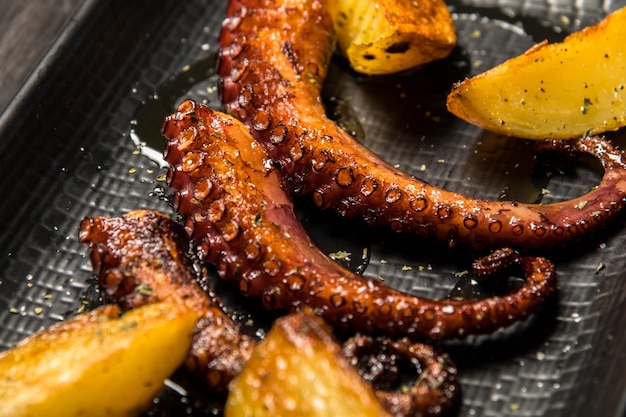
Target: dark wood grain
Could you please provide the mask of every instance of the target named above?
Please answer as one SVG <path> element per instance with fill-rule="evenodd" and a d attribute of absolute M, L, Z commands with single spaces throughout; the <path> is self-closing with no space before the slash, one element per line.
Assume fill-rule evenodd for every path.
<path fill-rule="evenodd" d="M 6 107 L 66 26 L 83 0 L 30 0 L 26 1 L 0 0 L 0 65 L 0 113 L 4 111 Z"/>

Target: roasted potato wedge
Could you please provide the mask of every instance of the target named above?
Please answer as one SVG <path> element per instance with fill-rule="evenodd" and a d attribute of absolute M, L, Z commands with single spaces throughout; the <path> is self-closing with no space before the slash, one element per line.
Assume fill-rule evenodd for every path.
<path fill-rule="evenodd" d="M 244 366 L 241 373 L 231 382 L 230 389 L 225 408 L 225 417 L 264 416 L 297 416 L 301 417 L 318 416 L 344 416 L 349 417 L 388 416 L 372 390 L 341 354 L 339 345 L 334 341 L 325 323 L 318 317 L 310 313 L 298 313 L 278 319 L 265 338 L 256 348 L 251 358 Z"/>
<path fill-rule="evenodd" d="M 549 44 L 545 41 L 536 45 L 521 55 L 511 59 L 483 73 L 455 85 L 447 99 L 448 109 L 457 116 L 473 124 L 494 132 L 509 136 L 532 139 L 570 139 L 617 129 L 626 125 L 626 7 L 611 14 L 599 23 L 572 34 L 559 43 Z"/>
<path fill-rule="evenodd" d="M 456 45 L 456 36 L 454 23 L 445 3 L 441 0 L 337 0 L 329 2 L 329 9 L 333 18 L 340 50 L 348 59 L 354 70 L 366 74 L 386 74 L 395 73 L 446 57 Z"/>
<path fill-rule="evenodd" d="M 135 416 L 148 407 L 168 376 L 182 363 L 191 344 L 191 338 L 196 319 L 196 312 L 179 308 L 166 303 L 157 303 L 133 310 L 119 317 L 119 309 L 115 306 L 105 306 L 52 326 L 22 341 L 15 347 L 0 354 L 0 417 L 40 416 L 51 417 L 93 416 Z"/>

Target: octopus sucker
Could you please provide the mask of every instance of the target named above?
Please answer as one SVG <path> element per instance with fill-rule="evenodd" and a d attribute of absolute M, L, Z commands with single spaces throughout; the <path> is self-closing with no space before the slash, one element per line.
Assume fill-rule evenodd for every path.
<path fill-rule="evenodd" d="M 199 316 L 191 349 L 184 367 L 191 375 L 203 377 L 213 393 L 224 394 L 232 380 L 251 357 L 258 340 L 246 333 L 226 312 L 224 306 L 208 286 L 204 285 L 206 270 L 197 263 L 193 255 L 193 244 L 181 227 L 168 216 L 155 211 L 139 210 L 118 217 L 88 217 L 81 222 L 79 236 L 82 243 L 89 246 L 94 276 L 109 298 L 126 310 L 166 299 L 174 303 L 183 303 L 186 307 L 197 311 Z M 387 338 L 359 336 L 348 340 L 343 346 L 342 354 L 374 388 L 371 376 L 378 371 L 381 361 L 416 360 L 420 363 L 415 382 L 406 391 L 390 389 L 386 386 L 374 389 L 376 396 L 393 416 L 431 415 L 431 410 L 437 409 L 443 411 L 451 407 L 458 399 L 460 390 L 456 367 L 449 357 L 430 346 L 405 340 L 393 341 Z M 380 351 L 376 363 L 366 359 Z M 291 285 L 302 285 L 296 280 Z M 403 375 L 409 374 L 405 368 Z"/>
<path fill-rule="evenodd" d="M 554 265 L 545 258 L 522 256 L 512 250 L 502 250 L 490 255 L 478 270 L 488 274 L 513 264 L 519 265 L 527 275 L 524 285 L 510 295 L 479 300 L 432 300 L 403 293 L 386 286 L 377 280 L 367 279 L 344 268 L 325 255 L 310 239 L 294 212 L 293 202 L 283 189 L 283 176 L 271 163 L 263 147 L 259 147 L 247 127 L 234 118 L 199 104 L 183 102 L 181 108 L 194 108 L 193 113 L 178 111 L 165 119 L 162 130 L 167 139 L 166 159 L 170 166 L 171 184 L 181 200 L 189 199 L 198 182 L 209 177 L 214 182 L 211 194 L 200 202 L 178 204 L 180 214 L 193 221 L 193 227 L 187 227 L 191 238 L 199 241 L 205 260 L 216 264 L 221 278 L 235 282 L 246 295 L 260 299 L 265 308 L 287 311 L 309 307 L 339 329 L 417 339 L 441 340 L 477 333 L 488 333 L 526 317 L 544 302 L 555 289 L 556 277 Z M 187 154 L 203 153 L 201 160 L 191 172 L 182 168 Z M 192 125 L 198 133 L 190 143 L 186 133 Z M 178 148 L 182 142 L 186 151 Z"/>
<path fill-rule="evenodd" d="M 608 140 L 598 136 L 581 138 L 564 145 L 557 141 L 546 142 L 543 147 L 592 155 L 602 163 L 604 174 L 597 187 L 574 199 L 547 204 L 529 204 L 510 201 L 486 201 L 443 190 L 396 169 L 363 146 L 326 116 L 320 96 L 334 44 L 333 26 L 323 0 L 290 0 L 282 2 L 262 0 L 238 0 L 229 2 L 227 23 L 222 28 L 217 70 L 221 77 L 219 88 L 225 109 L 247 125 L 258 142 L 264 145 L 271 160 L 282 170 L 286 189 L 297 195 L 313 195 L 315 205 L 323 209 L 336 208 L 342 216 L 364 218 L 367 224 L 387 226 L 402 233 L 415 233 L 421 237 L 439 240 L 451 246 L 463 244 L 480 251 L 508 246 L 528 252 L 543 253 L 563 248 L 572 242 L 579 242 L 602 229 L 622 212 L 626 203 L 626 157 Z"/>

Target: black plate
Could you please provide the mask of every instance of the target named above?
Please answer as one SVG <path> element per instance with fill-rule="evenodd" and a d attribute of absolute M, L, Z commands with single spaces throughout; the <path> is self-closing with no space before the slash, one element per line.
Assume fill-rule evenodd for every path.
<path fill-rule="evenodd" d="M 40 67 L 0 120 L 0 349 L 5 349 L 25 336 L 85 308 L 91 271 L 85 249 L 77 242 L 77 225 L 85 215 L 118 215 L 137 208 L 149 208 L 171 213 L 162 176 L 166 171 L 137 151 L 131 137 L 158 143 L 161 119 L 182 97 L 190 96 L 217 106 L 211 65 L 225 4 L 206 1 L 167 2 L 156 8 L 153 1 L 87 1 Z M 592 169 L 581 168 L 571 175 L 545 175 L 557 169 L 540 168 L 535 162 L 530 144 L 493 135 L 459 121 L 445 111 L 445 98 L 453 82 L 484 70 L 523 51 L 534 42 L 547 38 L 558 41 L 567 33 L 593 23 L 626 1 L 450 0 L 459 33 L 459 46 L 449 58 L 401 76 L 368 78 L 354 74 L 339 60 L 335 60 L 324 92 L 328 102 L 356 128 L 364 128 L 364 142 L 384 158 L 434 184 L 478 197 L 547 202 L 580 195 L 596 183 L 600 175 Z M 443 345 L 459 364 L 463 394 L 458 416 L 623 416 L 626 375 L 622 366 L 626 359 L 626 266 L 624 225 L 619 224 L 590 246 L 555 255 L 560 281 L 558 294 L 544 309 L 529 320 L 489 337 L 479 337 Z M 333 213 L 316 214 L 305 201 L 299 203 L 307 227 L 327 250 L 369 248 L 370 259 L 358 261 L 355 270 L 366 264 L 365 276 L 384 277 L 389 285 L 424 296 L 446 297 L 461 280 L 475 254 L 434 247 L 430 243 L 337 221 Z M 616 132 L 615 140 L 624 143 L 623 132 Z"/>

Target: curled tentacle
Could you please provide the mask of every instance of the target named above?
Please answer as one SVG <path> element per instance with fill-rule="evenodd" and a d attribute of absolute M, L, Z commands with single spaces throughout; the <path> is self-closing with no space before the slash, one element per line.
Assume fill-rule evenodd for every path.
<path fill-rule="evenodd" d="M 230 2 L 220 38 L 221 49 L 218 63 L 221 97 L 226 109 L 245 123 L 285 175 L 287 188 L 296 194 L 311 195 L 315 204 L 321 208 L 335 207 L 343 217 L 362 217 L 369 224 L 390 226 L 393 230 L 413 233 L 445 242 L 451 246 L 462 243 L 478 249 L 506 247 L 527 250 L 554 250 L 597 231 L 626 206 L 626 157 L 603 137 L 586 137 L 571 143 L 577 151 L 590 154 L 602 162 L 605 172 L 598 187 L 575 199 L 543 205 L 475 199 L 432 186 L 387 164 L 326 117 L 320 96 L 333 46 L 333 32 L 331 20 L 325 9 L 324 0 L 286 0 L 280 4 L 264 0 L 238 0 Z"/>
<path fill-rule="evenodd" d="M 524 259 L 524 262 L 532 262 L 532 258 L 521 258 L 517 252 L 510 248 L 502 248 L 486 256 L 475 261 L 472 266 L 474 274 L 478 276 L 485 276 L 505 269 L 515 264 L 520 264 Z"/>
<path fill-rule="evenodd" d="M 191 237 L 200 241 L 205 259 L 216 264 L 221 278 L 236 282 L 243 293 L 252 297 L 260 297 L 265 308 L 287 310 L 309 306 L 334 325 L 354 331 L 385 333 L 392 336 L 427 337 L 433 339 L 451 338 L 473 333 L 487 333 L 525 317 L 543 302 L 555 289 L 556 276 L 553 264 L 544 258 L 523 258 L 526 277 L 524 285 L 512 294 L 480 300 L 430 300 L 398 292 L 375 280 L 368 280 L 345 269 L 326 256 L 310 239 L 295 215 L 292 202 L 282 190 L 280 173 L 272 167 L 263 148 L 254 139 L 246 127 L 238 120 L 188 100 L 180 105 L 177 112 L 167 117 L 163 126 L 163 133 L 168 139 L 165 158 L 171 165 L 168 176 L 169 185 L 175 190 L 175 208 L 186 217 L 186 228 Z"/>
<path fill-rule="evenodd" d="M 410 387 L 400 390 L 393 391 L 382 388 L 376 391 L 377 396 L 387 409 L 395 416 L 420 416 L 425 417 L 439 415 L 446 412 L 454 403 L 460 392 L 460 387 L 458 383 L 456 367 L 448 356 L 440 353 L 431 346 L 413 342 L 405 338 L 394 340 L 375 338 L 370 336 L 360 335 L 350 339 L 343 345 L 343 352 L 350 362 L 360 370 L 362 376 L 374 385 L 395 385 L 405 369 L 400 369 L 399 363 L 403 360 L 417 361 L 419 376 Z M 380 378 L 386 381 L 380 382 Z"/>
<path fill-rule="evenodd" d="M 191 350 L 184 365 L 194 374 L 203 376 L 213 389 L 224 391 L 235 374 L 248 359 L 256 341 L 241 331 L 240 326 L 224 312 L 222 303 L 211 290 L 201 288 L 197 280 L 202 279 L 202 269 L 195 265 L 190 254 L 189 240 L 181 227 L 167 216 L 155 212 L 139 210 L 117 218 L 94 217 L 85 219 L 81 222 L 79 235 L 80 241 L 91 248 L 90 256 L 95 276 L 103 290 L 125 310 L 166 299 L 183 305 L 198 312 L 199 319 L 196 325 Z"/>

